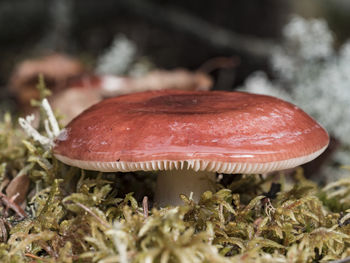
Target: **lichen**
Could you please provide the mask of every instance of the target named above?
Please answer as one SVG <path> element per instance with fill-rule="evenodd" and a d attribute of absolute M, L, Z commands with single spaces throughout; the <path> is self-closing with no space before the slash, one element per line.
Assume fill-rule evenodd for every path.
<path fill-rule="evenodd" d="M 296 104 L 322 124 L 331 135 L 339 140 L 341 144 L 333 156 L 334 163 L 348 164 L 350 160 L 349 150 L 350 146 L 350 124 L 349 120 L 350 112 L 349 102 L 350 98 L 350 77 L 350 41 L 339 44 L 324 19 L 306 19 L 295 15 L 283 29 L 283 42 L 280 48 L 274 50 L 270 58 L 270 62 L 273 74 L 273 80 L 269 79 L 266 73 L 261 71 L 252 73 L 245 81 L 242 90 L 250 92 L 275 96 Z M 331 178 L 347 177 L 338 169 L 333 169 L 327 168 L 332 175 Z M 327 179 L 325 174 L 319 178 Z"/>

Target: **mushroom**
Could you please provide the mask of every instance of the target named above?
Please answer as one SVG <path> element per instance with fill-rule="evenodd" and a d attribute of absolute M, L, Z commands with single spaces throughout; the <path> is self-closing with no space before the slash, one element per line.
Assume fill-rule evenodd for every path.
<path fill-rule="evenodd" d="M 56 139 L 53 151 L 56 158 L 67 164 L 85 169 L 107 172 L 150 171 L 158 171 L 158 175 L 155 200 L 160 206 L 181 204 L 180 194 L 185 194 L 197 201 L 203 192 L 210 189 L 216 173 L 232 174 L 237 173 L 263 173 L 295 167 L 316 158 L 326 149 L 329 139 L 327 132 L 315 121 L 299 108 L 289 103 L 273 97 L 240 92 L 206 91 L 186 91 L 165 90 L 131 94 L 104 100 L 85 111 L 71 122 Z"/>

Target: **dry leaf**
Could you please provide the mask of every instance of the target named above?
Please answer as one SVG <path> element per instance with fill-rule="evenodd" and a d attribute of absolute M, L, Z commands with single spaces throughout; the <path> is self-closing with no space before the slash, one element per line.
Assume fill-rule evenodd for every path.
<path fill-rule="evenodd" d="M 29 186 L 30 182 L 29 177 L 25 174 L 21 174 L 23 175 L 16 176 L 8 185 L 6 189 L 6 196 L 10 199 L 16 198 L 12 201 L 16 204 L 20 206 L 23 204 L 26 199 Z"/>
<path fill-rule="evenodd" d="M 38 75 L 43 73 L 46 82 L 46 86 L 54 92 L 59 90 L 65 88 L 68 79 L 81 74 L 84 70 L 82 64 L 78 61 L 65 55 L 57 53 L 35 59 L 29 59 L 22 62 L 17 65 L 13 72 L 9 82 L 9 87 L 16 97 L 21 106 L 25 108 L 28 108 L 30 100 L 34 98 L 37 99 L 39 94 L 36 88 L 38 81 Z"/>

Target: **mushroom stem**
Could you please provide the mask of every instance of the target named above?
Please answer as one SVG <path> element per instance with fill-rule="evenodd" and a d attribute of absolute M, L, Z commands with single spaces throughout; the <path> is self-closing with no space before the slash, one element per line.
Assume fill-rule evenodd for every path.
<path fill-rule="evenodd" d="M 198 202 L 200 198 L 202 193 L 208 190 L 214 190 L 215 177 L 216 173 L 204 171 L 184 170 L 171 170 L 167 171 L 159 171 L 157 181 L 155 196 L 155 203 L 160 207 L 164 207 L 168 205 L 175 205 L 173 206 L 184 204 L 180 197 L 180 194 L 184 194 L 188 197 L 190 197 L 196 202 Z"/>

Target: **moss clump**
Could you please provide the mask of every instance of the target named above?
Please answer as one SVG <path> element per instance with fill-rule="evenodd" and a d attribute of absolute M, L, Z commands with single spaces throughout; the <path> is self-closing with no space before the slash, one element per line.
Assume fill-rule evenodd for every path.
<path fill-rule="evenodd" d="M 154 177 L 147 173 L 141 174 L 121 174 L 88 172 L 61 164 L 53 158 L 51 152 L 25 136 L 7 113 L 0 124 L 0 184 L 1 192 L 0 207 L 2 216 L 0 220 L 0 262 L 175 262 L 312 262 L 332 260 L 350 256 L 350 180 L 344 180 L 333 183 L 321 189 L 315 184 L 303 178 L 299 171 L 293 175 L 293 187 L 288 187 L 284 181 L 271 176 L 266 178 L 256 175 L 241 175 L 226 177 L 218 183 L 216 192 L 204 192 L 198 204 L 183 195 L 183 206 L 161 209 L 151 208 Z M 25 174 L 29 176 L 31 183 L 25 203 L 17 204 L 6 196 L 5 187 L 19 174 Z M 144 194 L 148 195 L 149 203 L 140 203 Z M 25 214 L 17 212 L 22 204 Z M 139 194 L 126 193 L 125 189 Z"/>

